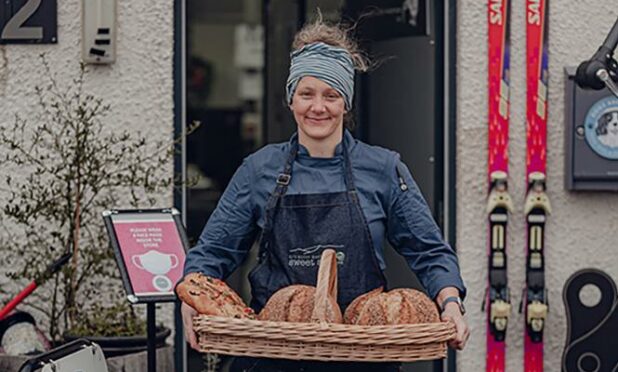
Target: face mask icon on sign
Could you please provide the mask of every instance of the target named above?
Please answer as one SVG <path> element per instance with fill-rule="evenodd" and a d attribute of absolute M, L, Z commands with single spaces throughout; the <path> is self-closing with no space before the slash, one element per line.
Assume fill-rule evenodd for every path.
<path fill-rule="evenodd" d="M 172 282 L 166 275 L 170 270 L 178 266 L 179 262 L 178 257 L 174 254 L 166 254 L 155 250 L 151 250 L 143 254 L 132 256 L 132 261 L 135 266 L 143 270 L 145 270 L 154 275 L 153 282 L 154 287 L 161 292 L 168 291 L 172 288 Z"/>

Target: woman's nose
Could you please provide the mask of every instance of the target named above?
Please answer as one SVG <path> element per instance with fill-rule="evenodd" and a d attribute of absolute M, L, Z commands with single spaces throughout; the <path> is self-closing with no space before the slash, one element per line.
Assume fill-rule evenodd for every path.
<path fill-rule="evenodd" d="M 325 110 L 325 106 L 323 101 L 321 98 L 318 98 L 314 99 L 311 106 L 311 110 L 315 112 L 324 112 Z"/>

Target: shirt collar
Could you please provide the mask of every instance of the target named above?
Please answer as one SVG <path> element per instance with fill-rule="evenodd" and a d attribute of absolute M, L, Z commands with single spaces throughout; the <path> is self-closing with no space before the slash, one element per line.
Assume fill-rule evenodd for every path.
<path fill-rule="evenodd" d="M 349 152 L 356 146 L 356 142 L 351 134 L 348 129 L 344 129 L 343 139 L 344 140 Z M 341 156 L 343 153 L 343 147 L 341 142 L 336 145 L 335 152 L 335 157 Z M 307 148 L 299 143 L 299 155 L 310 156 Z M 290 139 L 289 143 L 291 144 L 294 140 L 298 141 L 298 134 L 299 133 L 295 132 Z"/>

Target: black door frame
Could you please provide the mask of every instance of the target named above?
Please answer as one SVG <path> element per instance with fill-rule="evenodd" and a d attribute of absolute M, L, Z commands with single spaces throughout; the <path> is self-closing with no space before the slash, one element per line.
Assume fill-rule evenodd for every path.
<path fill-rule="evenodd" d="M 442 19 L 447 21 L 440 28 L 443 39 L 443 59 L 442 72 L 444 91 L 442 97 L 444 138 L 443 142 L 444 166 L 443 172 L 444 178 L 444 214 L 443 233 L 450 245 L 456 250 L 456 163 L 456 145 L 456 131 L 457 127 L 456 118 L 457 107 L 456 103 L 457 63 L 456 56 L 457 46 L 456 39 L 457 17 L 457 0 L 445 0 Z M 447 362 L 447 372 L 457 372 L 456 352 L 449 348 Z"/>
<path fill-rule="evenodd" d="M 183 224 L 186 227 L 186 188 L 185 184 L 186 176 L 186 141 L 185 136 L 187 127 L 186 122 L 186 20 L 186 0 L 174 0 L 173 7 L 174 17 L 173 22 L 174 26 L 173 75 L 174 117 L 174 138 L 182 138 L 178 145 L 174 157 L 174 175 L 179 174 L 183 183 L 180 189 L 174 187 L 173 196 L 174 207 L 180 211 Z M 180 311 L 180 302 L 176 300 L 174 314 L 175 335 L 174 340 L 174 364 L 176 372 L 187 372 L 187 352 L 183 329 L 182 317 Z"/>

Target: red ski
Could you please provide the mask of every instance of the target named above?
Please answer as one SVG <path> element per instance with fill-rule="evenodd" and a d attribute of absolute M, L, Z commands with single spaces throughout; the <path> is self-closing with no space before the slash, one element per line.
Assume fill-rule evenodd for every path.
<path fill-rule="evenodd" d="M 527 77 L 526 127 L 527 139 L 527 194 L 525 204 L 525 212 L 527 227 L 526 270 L 526 285 L 523 296 L 523 304 L 525 313 L 524 372 L 543 372 L 543 333 L 548 309 L 545 282 L 544 232 L 546 219 L 550 212 L 549 200 L 546 193 L 546 144 L 547 122 L 548 62 L 548 0 L 526 0 L 526 43 Z"/>
<path fill-rule="evenodd" d="M 503 372 L 505 367 L 505 335 L 511 308 L 507 277 L 507 254 L 506 249 L 508 214 L 512 209 L 512 203 L 507 189 L 508 169 L 509 104 L 510 64 L 510 0 L 488 0 L 488 176 L 489 190 L 487 207 L 489 231 L 488 236 L 488 280 L 487 291 L 483 307 L 487 314 L 487 348 L 486 371 L 493 372 Z"/>

